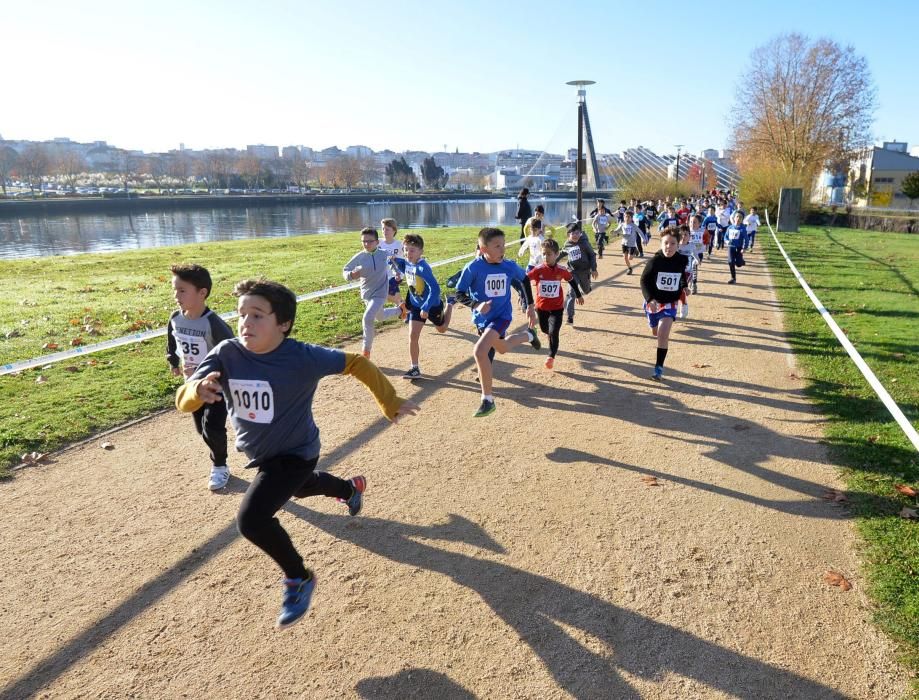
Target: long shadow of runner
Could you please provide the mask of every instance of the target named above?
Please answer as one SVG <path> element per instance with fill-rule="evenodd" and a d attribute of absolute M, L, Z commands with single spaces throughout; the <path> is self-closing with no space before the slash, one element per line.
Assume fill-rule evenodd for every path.
<path fill-rule="evenodd" d="M 397 698 L 401 699 L 422 698 L 436 698 L 440 700 L 477 700 L 473 694 L 441 673 L 423 668 L 412 668 L 403 670 L 392 676 L 363 679 L 357 685 L 355 689 L 361 697 L 370 700 L 378 698 Z"/>
<path fill-rule="evenodd" d="M 671 673 L 688 677 L 708 686 L 739 697 L 774 698 L 805 697 L 810 699 L 845 698 L 843 694 L 817 682 L 722 647 L 671 626 L 653 620 L 553 580 L 500 563 L 445 550 L 420 542 L 416 538 L 461 542 L 479 546 L 492 540 L 479 525 L 453 514 L 446 525 L 418 525 L 361 517 L 359 529 L 348 517 L 316 513 L 294 502 L 285 509 L 325 532 L 392 561 L 440 573 L 474 592 L 536 652 L 560 687 L 577 698 L 640 698 L 639 694 L 618 671 L 622 671 L 653 681 Z M 596 653 L 574 639 L 561 625 L 576 628 L 603 642 L 605 652 Z"/>
<path fill-rule="evenodd" d="M 234 521 L 218 533 L 196 547 L 178 562 L 157 577 L 147 582 L 114 609 L 97 620 L 88 620 L 86 629 L 25 671 L 20 677 L 12 680 L 6 687 L 0 688 L 0 700 L 19 700 L 34 695 L 63 675 L 70 668 L 91 653 L 145 610 L 155 605 L 239 537 Z M 377 437 L 390 423 L 385 419 L 379 418 L 349 440 L 323 456 L 320 461 L 320 468 L 329 469 L 351 452 Z M 420 385 L 413 396 L 418 401 L 443 388 L 444 381 Z M 455 377 L 473 364 L 471 358 L 455 365 L 441 376 L 445 381 Z M 235 491 L 246 491 L 248 481 L 233 476 L 230 488 Z"/>

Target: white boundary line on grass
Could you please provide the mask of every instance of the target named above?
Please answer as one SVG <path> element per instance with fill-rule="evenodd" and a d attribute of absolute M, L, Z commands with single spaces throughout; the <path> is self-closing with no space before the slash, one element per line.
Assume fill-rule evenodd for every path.
<path fill-rule="evenodd" d="M 157 329 L 135 333 L 93 344 L 30 359 L 0 365 L 0 376 L 57 363 L 77 356 L 86 355 L 134 343 L 142 342 L 166 335 L 166 327 Z M 359 281 L 317 291 L 296 297 L 298 303 L 323 297 L 357 288 L 359 287 Z M 437 267 L 473 257 L 474 253 L 457 256 L 431 263 L 431 267 Z M 219 315 L 225 320 L 231 320 L 238 317 L 238 312 L 227 312 Z"/>
<path fill-rule="evenodd" d="M 778 239 L 769 220 L 768 208 L 765 212 L 767 225 L 774 240 L 792 272 L 824 320 L 872 388 L 906 435 L 915 448 L 919 451 L 919 434 L 858 352 L 835 321 L 830 313 L 815 294 L 794 265 Z"/>

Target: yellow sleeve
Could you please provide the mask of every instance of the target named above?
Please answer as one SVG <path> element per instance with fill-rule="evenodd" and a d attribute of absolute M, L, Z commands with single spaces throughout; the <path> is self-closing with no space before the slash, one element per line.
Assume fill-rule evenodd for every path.
<path fill-rule="evenodd" d="M 197 387 L 203 379 L 199 379 L 185 383 L 177 390 L 175 402 L 176 408 L 182 412 L 193 412 L 204 406 L 204 401 L 197 395 Z"/>
<path fill-rule="evenodd" d="M 371 362 L 361 355 L 350 353 L 345 353 L 345 368 L 342 373 L 353 376 L 364 384 L 373 395 L 377 402 L 383 414 L 391 421 L 395 418 L 398 410 L 406 400 L 397 396 L 394 387 L 382 372 Z"/>
<path fill-rule="evenodd" d="M 530 217 L 524 224 L 523 233 L 524 237 L 530 236 L 532 228 L 531 223 L 534 217 Z M 519 253 L 518 256 L 519 258 Z"/>

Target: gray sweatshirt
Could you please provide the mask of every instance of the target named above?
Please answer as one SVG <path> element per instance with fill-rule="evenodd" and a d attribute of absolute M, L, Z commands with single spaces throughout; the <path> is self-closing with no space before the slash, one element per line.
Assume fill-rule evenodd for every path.
<path fill-rule="evenodd" d="M 360 285 L 361 299 L 367 301 L 373 299 L 386 298 L 388 294 L 388 274 L 389 266 L 387 262 L 389 255 L 378 247 L 373 253 L 362 251 L 353 256 L 343 269 L 343 276 L 345 280 L 352 281 L 350 274 L 355 268 L 360 267 Z"/>

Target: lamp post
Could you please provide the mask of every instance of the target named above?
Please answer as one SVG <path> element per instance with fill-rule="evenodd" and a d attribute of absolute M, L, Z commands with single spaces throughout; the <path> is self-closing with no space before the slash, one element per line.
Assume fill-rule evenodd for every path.
<path fill-rule="evenodd" d="M 577 87 L 578 120 L 577 153 L 576 169 L 577 179 L 577 220 L 580 224 L 582 218 L 583 176 L 586 169 L 586 165 L 583 154 L 584 113 L 586 101 L 586 86 L 595 84 L 595 81 L 589 80 L 572 80 L 565 84 Z"/>
<path fill-rule="evenodd" d="M 680 158 L 681 150 L 684 144 L 678 144 L 674 146 L 677 148 L 676 167 L 675 176 L 675 180 L 678 184 L 680 177 Z"/>

